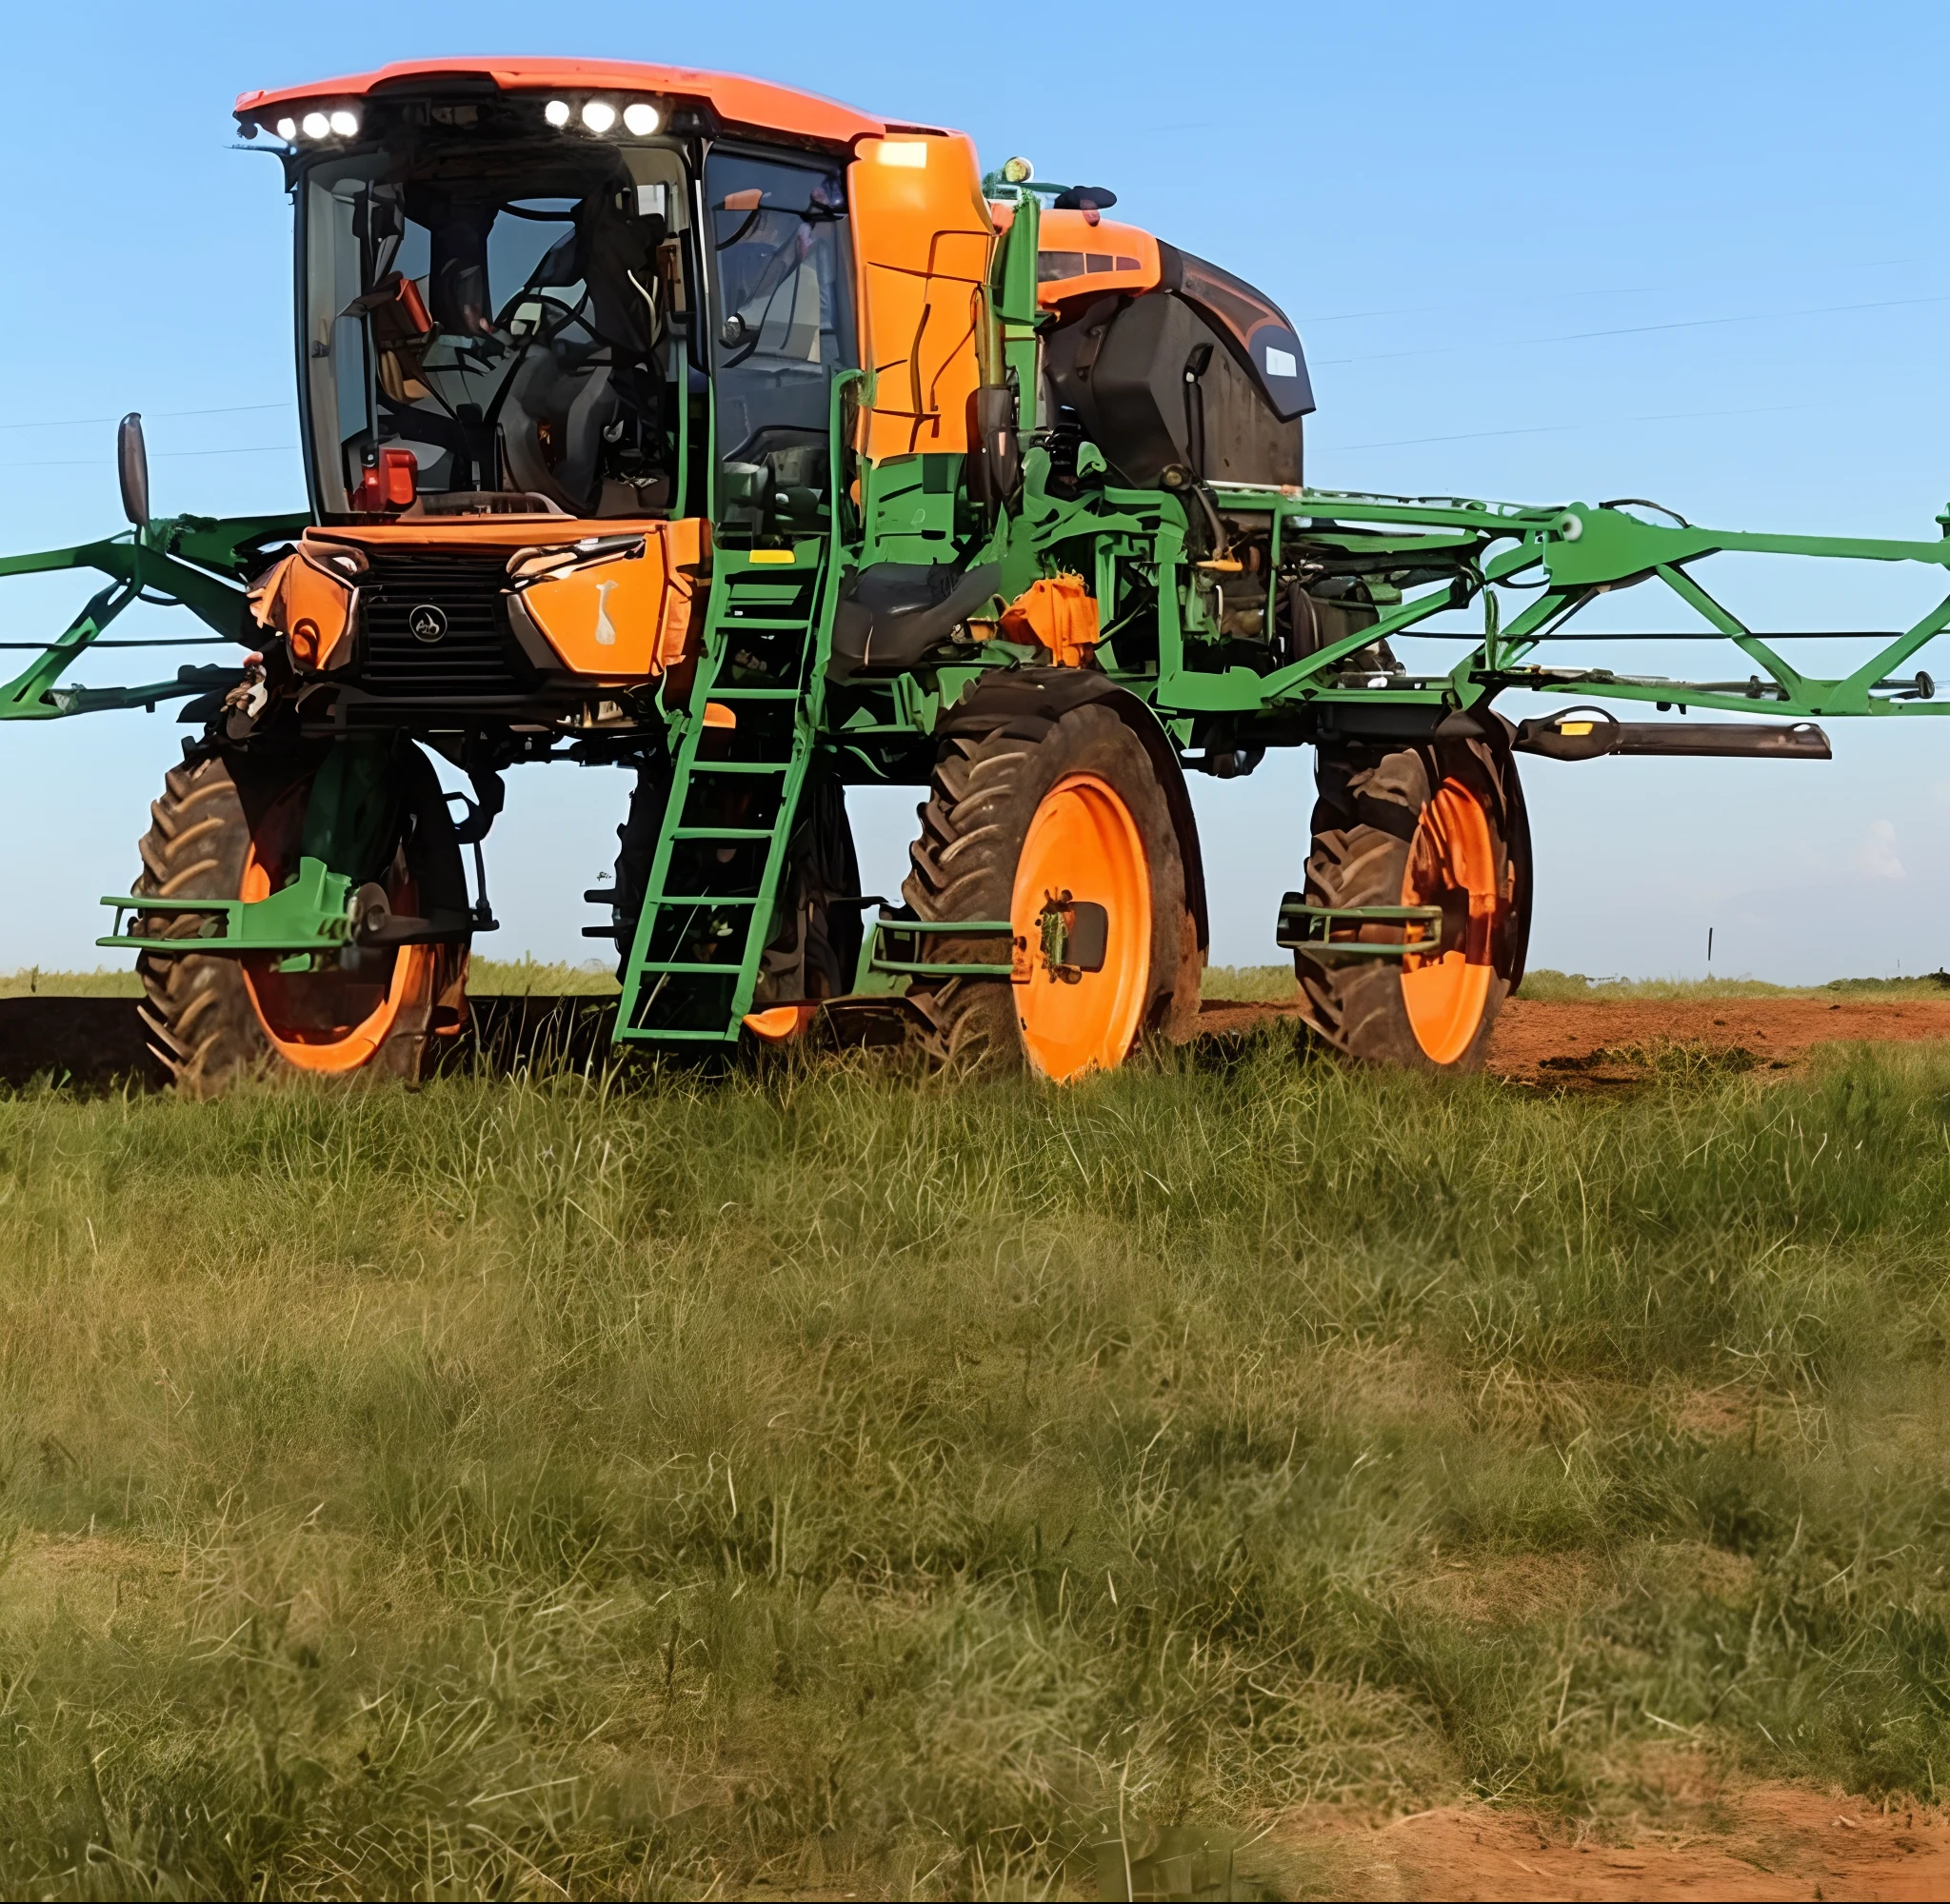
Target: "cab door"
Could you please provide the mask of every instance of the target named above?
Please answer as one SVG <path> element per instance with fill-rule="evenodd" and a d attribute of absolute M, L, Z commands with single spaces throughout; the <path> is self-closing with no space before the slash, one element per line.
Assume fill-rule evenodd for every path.
<path fill-rule="evenodd" d="M 736 541 L 749 536 L 820 532 L 830 521 L 829 407 L 832 379 L 858 365 L 847 207 L 841 163 L 720 145 L 706 157 L 705 188 L 712 245 L 712 365 L 718 467 L 714 515 L 721 531 Z"/>

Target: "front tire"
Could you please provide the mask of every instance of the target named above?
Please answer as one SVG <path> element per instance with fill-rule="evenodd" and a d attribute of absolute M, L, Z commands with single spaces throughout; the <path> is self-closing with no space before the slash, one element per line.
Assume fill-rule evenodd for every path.
<path fill-rule="evenodd" d="M 1502 1002 L 1521 981 L 1529 926 L 1531 869 L 1528 829 L 1516 767 L 1506 752 L 1471 741 L 1356 748 L 1321 754 L 1306 888 L 1308 903 L 1325 908 L 1439 904 L 1444 914 L 1439 948 L 1399 956 L 1294 956 L 1303 1002 L 1315 1032 L 1334 1048 L 1357 1060 L 1424 1071 L 1472 1071 L 1480 1067 Z M 1370 943 L 1421 943 L 1422 928 L 1376 922 L 1346 936 Z"/>
<path fill-rule="evenodd" d="M 1009 724 L 982 738 L 951 738 L 939 755 L 903 893 L 919 920 L 1008 920 L 1022 983 L 995 978 L 914 979 L 907 995 L 927 1024 L 925 1046 L 936 1061 L 957 1069 L 1033 1072 L 1059 1081 L 1122 1064 L 1144 1030 L 1178 1031 L 1196 1011 L 1202 962 L 1177 834 L 1159 776 L 1142 741 L 1110 708 L 1093 702 L 1046 723 Z M 1109 922 L 1102 969 L 1068 978 L 1043 956 L 1042 918 L 1062 898 L 1104 905 Z M 928 935 L 926 959 L 939 963 L 998 963 L 1006 956 L 1001 937 Z"/>
<path fill-rule="evenodd" d="M 137 964 L 146 996 L 142 1011 L 155 1051 L 184 1096 L 212 1098 L 243 1075 L 308 1074 L 419 1077 L 441 1032 L 458 1030 L 465 1018 L 466 942 L 442 942 L 367 952 L 354 968 L 344 964 L 306 973 L 281 973 L 278 957 L 142 952 Z M 133 892 L 169 898 L 264 898 L 294 874 L 306 801 L 318 762 L 256 770 L 240 761 L 211 754 L 171 770 L 139 847 L 144 866 Z M 404 777 L 396 842 L 381 881 L 397 914 L 465 907 L 465 883 L 452 824 L 430 764 L 411 748 Z M 194 939 L 197 915 L 155 914 L 137 922 L 145 936 Z"/>

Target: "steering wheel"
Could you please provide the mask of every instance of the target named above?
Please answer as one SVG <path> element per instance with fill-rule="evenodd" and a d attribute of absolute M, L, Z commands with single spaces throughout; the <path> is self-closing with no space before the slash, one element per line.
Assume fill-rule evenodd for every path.
<path fill-rule="evenodd" d="M 551 341 L 572 323 L 580 323 L 594 332 L 582 313 L 582 304 L 587 301 L 587 296 L 575 307 L 547 292 L 526 289 L 516 293 L 497 315 L 494 326 L 497 330 L 511 331 L 511 318 L 526 304 L 553 308 L 562 313 L 562 321 L 550 328 L 544 318 L 535 334 L 541 341 Z"/>

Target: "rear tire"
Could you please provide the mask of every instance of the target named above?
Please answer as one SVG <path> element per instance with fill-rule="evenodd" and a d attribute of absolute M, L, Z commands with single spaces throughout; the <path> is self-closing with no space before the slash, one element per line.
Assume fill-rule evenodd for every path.
<path fill-rule="evenodd" d="M 1444 915 L 1439 956 L 1319 958 L 1296 951 L 1295 963 L 1303 1004 L 1315 1032 L 1332 1047 L 1358 1060 L 1425 1071 L 1471 1071 L 1480 1067 L 1502 1002 L 1522 978 L 1530 917 L 1531 863 L 1527 822 L 1515 765 L 1507 753 L 1470 740 L 1355 748 L 1322 754 L 1305 888 L 1309 904 L 1335 907 L 1440 903 Z M 1375 922 L 1349 936 L 1369 943 L 1415 942 L 1419 929 Z"/>
<path fill-rule="evenodd" d="M 809 1002 L 839 997 L 852 990 L 862 940 L 861 877 L 842 784 L 823 776 L 809 779 L 802 793 L 797 820 L 787 848 L 787 872 L 781 890 L 772 934 L 764 953 L 754 1001 L 755 1011 L 776 1004 Z"/>
<path fill-rule="evenodd" d="M 753 1009 L 835 998 L 852 989 L 862 936 L 859 868 L 842 784 L 828 777 L 815 777 L 804 787 L 772 929 L 763 958 Z M 670 785 L 669 764 L 661 761 L 640 767 L 627 817 L 619 828 L 612 914 L 618 982 L 625 980 L 653 866 Z"/>
<path fill-rule="evenodd" d="M 418 1078 L 440 1032 L 457 1031 L 465 1020 L 466 942 L 449 942 L 369 953 L 361 968 L 283 975 L 275 958 L 143 952 L 136 964 L 146 995 L 142 1012 L 156 1054 L 184 1096 L 213 1098 L 241 1076 L 316 1073 Z M 294 871 L 295 830 L 318 760 L 269 771 L 217 755 L 188 762 L 169 773 L 140 849 L 144 866 L 133 892 L 173 898 L 260 898 Z M 465 883 L 451 821 L 429 764 L 412 748 L 402 791 L 399 839 L 382 880 L 398 913 L 414 915 L 429 904 L 465 906 Z M 136 929 L 146 936 L 194 938 L 195 915 L 159 914 L 139 919 Z"/>
<path fill-rule="evenodd" d="M 1196 1013 L 1203 961 L 1170 807 L 1144 744 L 1110 707 L 1093 702 L 1051 721 L 1012 724 L 985 736 L 950 738 L 939 755 L 903 893 L 917 918 L 925 921 L 1007 920 L 1030 979 L 1021 985 L 999 978 L 914 979 L 907 996 L 925 1021 L 925 1047 L 937 1061 L 957 1070 L 1034 1072 L 1059 1081 L 1121 1064 L 1146 1029 L 1182 1035 Z M 1105 906 L 1110 927 L 1104 968 L 1066 983 L 1042 959 L 1039 919 L 1051 897 L 1063 892 Z M 1001 963 L 1009 956 L 1001 935 L 965 938 L 929 935 L 925 957 L 941 963 Z"/>

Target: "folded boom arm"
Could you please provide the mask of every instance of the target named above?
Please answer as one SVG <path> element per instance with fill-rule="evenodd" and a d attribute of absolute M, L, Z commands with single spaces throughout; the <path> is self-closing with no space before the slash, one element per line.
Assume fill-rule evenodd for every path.
<path fill-rule="evenodd" d="M 132 601 L 187 607 L 217 634 L 249 647 L 257 635 L 246 603 L 245 579 L 263 565 L 265 546 L 299 533 L 310 519 L 304 516 L 258 516 L 223 521 L 188 516 L 152 521 L 142 529 L 70 547 L 0 558 L 0 577 L 92 568 L 109 579 L 69 625 L 0 691 L 0 720 L 39 720 L 109 708 L 152 707 L 160 701 L 191 696 L 235 678 L 234 667 L 184 667 L 173 680 L 128 687 L 62 687 L 61 678 Z"/>

